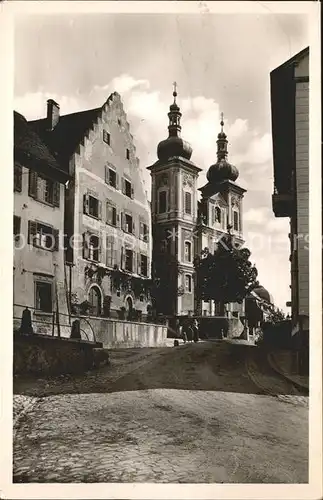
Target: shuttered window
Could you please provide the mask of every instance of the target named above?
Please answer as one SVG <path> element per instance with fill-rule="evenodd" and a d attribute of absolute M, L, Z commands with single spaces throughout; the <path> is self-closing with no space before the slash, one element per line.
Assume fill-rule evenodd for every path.
<path fill-rule="evenodd" d="M 29 190 L 28 188 L 29 195 L 38 201 L 51 205 L 58 207 L 60 206 L 60 184 L 57 182 L 40 175 L 36 172 L 31 170 L 29 172 Z"/>
<path fill-rule="evenodd" d="M 38 247 L 47 250 L 54 251 L 58 251 L 59 247 L 59 231 L 50 226 L 39 222 L 33 221 L 28 221 L 28 243 L 35 247 Z"/>

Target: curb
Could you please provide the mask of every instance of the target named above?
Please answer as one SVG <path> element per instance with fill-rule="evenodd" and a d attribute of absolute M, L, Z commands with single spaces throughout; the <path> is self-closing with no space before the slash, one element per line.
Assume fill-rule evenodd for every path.
<path fill-rule="evenodd" d="M 272 356 L 272 353 L 269 353 L 267 356 L 268 361 L 272 369 L 277 373 L 288 381 L 292 383 L 299 389 L 305 391 L 309 392 L 309 386 L 298 381 L 297 381 L 292 377 L 288 375 L 278 368 L 278 367 L 275 361 Z"/>

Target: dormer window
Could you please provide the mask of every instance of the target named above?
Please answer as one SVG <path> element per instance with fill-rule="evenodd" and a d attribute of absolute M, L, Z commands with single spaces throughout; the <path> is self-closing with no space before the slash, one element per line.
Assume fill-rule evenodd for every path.
<path fill-rule="evenodd" d="M 103 141 L 110 146 L 111 140 L 111 138 L 110 133 L 105 130 L 103 130 Z"/>

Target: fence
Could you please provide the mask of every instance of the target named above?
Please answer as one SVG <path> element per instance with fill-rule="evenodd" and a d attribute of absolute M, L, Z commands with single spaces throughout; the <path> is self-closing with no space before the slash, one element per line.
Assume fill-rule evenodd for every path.
<path fill-rule="evenodd" d="M 20 331 L 23 309 L 24 311 L 27 307 L 31 312 L 32 331 L 37 334 L 55 337 L 69 338 L 71 334 L 72 322 L 76 320 L 82 321 L 88 325 L 89 329 L 80 328 L 81 338 L 90 342 L 96 342 L 95 332 L 89 320 L 88 319 L 78 315 L 73 315 L 73 318 L 68 314 L 56 311 L 48 313 L 38 310 L 33 306 L 18 304 L 14 304 L 13 309 L 13 317 L 14 331 Z"/>

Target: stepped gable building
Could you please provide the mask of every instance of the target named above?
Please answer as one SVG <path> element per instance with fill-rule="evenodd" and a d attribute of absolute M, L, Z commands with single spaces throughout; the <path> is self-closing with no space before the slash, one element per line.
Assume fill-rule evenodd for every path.
<path fill-rule="evenodd" d="M 67 236 L 65 261 L 67 281 L 72 309 L 96 316 L 119 317 L 133 319 L 144 318 L 150 303 L 148 285 L 151 257 L 150 208 L 140 174 L 139 163 L 126 115 L 119 94 L 114 91 L 101 107 L 85 111 L 61 116 L 59 105 L 52 100 L 48 100 L 47 115 L 45 119 L 33 121 L 31 124 L 69 173 L 71 180 L 66 191 L 65 232 Z"/>
<path fill-rule="evenodd" d="M 158 160 L 148 168 L 151 174 L 152 198 L 153 273 L 160 283 L 161 293 L 160 306 L 166 314 L 178 316 L 195 314 L 208 316 L 225 315 L 224 306 L 211 301 L 202 303 L 197 301 L 194 294 L 194 257 L 206 247 L 213 252 L 216 243 L 223 234 L 227 232 L 228 226 L 232 226 L 232 233 L 240 243 L 243 243 L 243 231 L 242 222 L 243 216 L 242 201 L 245 190 L 235 182 L 239 174 L 238 169 L 227 161 L 227 137 L 223 130 L 223 117 L 221 123 L 221 131 L 218 136 L 217 145 L 217 162 L 209 168 L 207 175 L 208 183 L 199 190 L 203 197 L 198 201 L 198 176 L 202 169 L 191 161 L 192 147 L 181 138 L 181 113 L 177 101 L 176 84 L 173 93 L 174 101 L 169 110 L 169 137 L 158 144 L 157 152 Z M 229 313 L 238 317 L 243 311 L 243 306 L 231 303 L 228 307 Z M 158 269 L 158 261 L 168 254 L 169 271 L 166 275 L 164 268 Z"/>
<path fill-rule="evenodd" d="M 69 179 L 69 174 L 21 114 L 14 112 L 14 210 L 13 229 L 15 242 L 14 255 L 13 297 L 14 305 L 14 330 L 19 329 L 23 310 L 28 307 L 31 313 L 34 333 L 48 333 L 63 334 L 64 326 L 68 323 L 67 312 L 67 298 L 64 286 L 64 255 L 63 246 L 64 224 L 64 185 Z M 57 331 L 57 325 L 52 322 L 53 312 L 58 312 L 60 317 L 61 332 Z"/>

